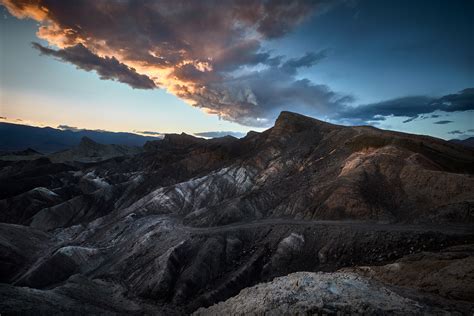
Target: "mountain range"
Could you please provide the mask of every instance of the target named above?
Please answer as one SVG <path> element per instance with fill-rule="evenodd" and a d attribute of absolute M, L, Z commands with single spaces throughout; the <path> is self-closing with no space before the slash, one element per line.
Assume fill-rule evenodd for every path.
<path fill-rule="evenodd" d="M 147 141 L 141 150 L 125 150 L 119 146 L 105 147 L 85 138 L 76 149 L 31 160 L 0 161 L 0 311 L 7 313 L 156 314 L 179 314 L 217 315 L 237 313 L 264 314 L 326 313 L 393 314 L 453 313 L 468 314 L 474 312 L 474 150 L 466 146 L 429 137 L 382 130 L 367 126 L 338 126 L 290 112 L 282 112 L 273 127 L 261 133 L 251 132 L 241 139 L 230 137 L 205 139 L 183 134 L 168 134 L 162 139 Z"/>
<path fill-rule="evenodd" d="M 157 139 L 157 137 L 145 136 L 131 133 L 88 130 L 78 130 L 76 131 L 59 129 L 48 127 L 39 127 L 1 122 L 0 123 L 0 151 L 21 151 L 27 148 L 46 154 L 69 149 L 78 145 L 83 137 L 89 138 L 96 142 L 103 144 L 113 144 L 131 146 L 141 146 L 148 141 Z"/>

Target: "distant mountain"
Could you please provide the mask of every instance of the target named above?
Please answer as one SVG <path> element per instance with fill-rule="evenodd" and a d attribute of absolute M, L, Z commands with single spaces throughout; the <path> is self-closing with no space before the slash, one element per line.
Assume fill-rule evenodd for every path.
<path fill-rule="evenodd" d="M 474 147 L 474 137 L 470 137 L 466 139 L 452 139 L 449 141 L 455 143 L 470 147 Z"/>
<path fill-rule="evenodd" d="M 66 162 L 70 161 L 87 162 L 95 162 L 116 157 L 132 155 L 140 153 L 142 151 L 142 147 L 111 144 L 100 144 L 87 137 L 83 137 L 78 146 L 70 149 L 58 152 L 48 155 L 49 159 L 54 162 Z"/>
<path fill-rule="evenodd" d="M 113 144 L 131 146 L 142 146 L 146 141 L 158 139 L 157 137 L 143 136 L 131 133 L 85 130 L 76 131 L 55 129 L 50 127 L 37 127 L 7 123 L 0 123 L 0 151 L 20 151 L 29 148 L 44 153 L 49 153 L 69 149 L 78 145 L 83 137 L 87 137 L 96 142 L 103 144 Z"/>
<path fill-rule="evenodd" d="M 31 148 L 27 148 L 27 149 L 19 151 L 0 151 L 0 160 L 7 160 L 11 161 L 24 160 L 30 160 L 37 159 L 43 156 L 43 154 Z"/>

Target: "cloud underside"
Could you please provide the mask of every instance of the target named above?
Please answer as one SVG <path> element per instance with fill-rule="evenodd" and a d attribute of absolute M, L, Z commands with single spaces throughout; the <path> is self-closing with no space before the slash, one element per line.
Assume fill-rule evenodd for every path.
<path fill-rule="evenodd" d="M 80 44 L 60 50 L 55 50 L 47 48 L 37 43 L 32 43 L 33 47 L 41 52 L 41 54 L 53 56 L 63 61 L 71 63 L 75 65 L 79 68 L 88 71 L 94 71 L 104 80 L 115 80 L 129 85 L 133 88 L 144 89 L 152 89 L 156 87 L 154 82 L 150 78 L 145 75 L 138 74 L 135 69 L 119 62 L 115 57 L 100 57 L 94 54 L 84 46 Z"/>
<path fill-rule="evenodd" d="M 437 111 L 448 112 L 465 112 L 474 110 L 474 88 L 467 88 L 457 93 L 446 95 L 438 98 L 426 96 L 413 96 L 394 99 L 386 101 L 353 107 L 346 107 L 339 110 L 335 115 L 335 119 L 347 119 L 359 122 L 372 122 L 383 121 L 390 117 L 409 117 L 402 123 L 408 123 L 418 119 L 438 118 L 440 115 L 435 114 L 427 115 Z M 442 120 L 433 123 L 436 124 L 448 124 L 452 122 L 448 120 Z"/>
<path fill-rule="evenodd" d="M 208 113 L 216 114 L 223 119 L 249 126 L 268 127 L 281 110 L 291 110 L 336 120 L 348 119 L 359 123 L 382 120 L 389 116 L 409 117 L 408 121 L 416 119 L 422 114 L 431 113 L 437 110 L 452 112 L 472 109 L 472 88 L 437 99 L 428 96 L 408 97 L 355 107 L 354 100 L 350 95 L 336 92 L 326 85 L 313 82 L 300 76 L 300 69 L 315 66 L 326 58 L 326 50 L 304 53 L 295 59 L 263 49 L 265 41 L 283 37 L 311 15 L 321 14 L 347 1 L 341 0 L 301 0 L 291 1 L 271 0 L 187 1 L 183 0 L 165 1 L 145 0 L 141 1 L 125 0 L 118 1 L 98 0 L 57 1 L 51 0 L 0 0 L 10 13 L 18 18 L 30 18 L 40 23 L 37 36 L 48 43 L 49 47 L 33 42 L 33 47 L 43 54 L 74 65 L 83 70 L 96 72 L 101 79 L 117 81 L 138 89 L 162 88 Z"/>

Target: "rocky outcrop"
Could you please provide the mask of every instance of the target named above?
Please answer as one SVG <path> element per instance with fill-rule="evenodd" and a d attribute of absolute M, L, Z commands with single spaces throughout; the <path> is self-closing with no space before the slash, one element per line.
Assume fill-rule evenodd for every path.
<path fill-rule="evenodd" d="M 444 249 L 440 252 L 429 252 L 425 251 L 405 256 L 394 262 L 386 265 L 378 266 L 364 266 L 353 268 L 347 268 L 346 271 L 351 271 L 370 278 L 375 279 L 387 284 L 410 288 L 433 294 L 437 294 L 447 299 L 451 299 L 469 302 L 474 302 L 474 285 L 471 281 L 474 277 L 474 245 L 469 245 L 455 246 Z"/>
<path fill-rule="evenodd" d="M 429 306 L 420 302 L 400 295 L 379 283 L 370 280 L 353 273 L 338 272 L 334 273 L 320 273 L 298 272 L 284 277 L 276 278 L 271 282 L 257 285 L 243 290 L 236 296 L 205 309 L 199 309 L 192 315 L 294 315 L 317 314 L 334 314 L 338 313 L 347 314 L 379 315 L 383 314 L 400 315 L 444 312 L 443 310 Z"/>
<path fill-rule="evenodd" d="M 37 187 L 29 191 L 0 201 L 0 221 L 6 223 L 16 223 L 26 225 L 30 224 L 31 220 L 38 212 L 44 208 L 52 206 L 63 201 L 62 197 L 56 193 L 44 187 Z"/>

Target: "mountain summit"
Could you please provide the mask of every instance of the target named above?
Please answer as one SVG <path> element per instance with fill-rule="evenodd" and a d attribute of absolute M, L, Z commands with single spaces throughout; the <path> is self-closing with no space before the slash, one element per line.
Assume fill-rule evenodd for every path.
<path fill-rule="evenodd" d="M 327 128 L 345 128 L 342 126 L 334 125 L 317 119 L 302 115 L 297 113 L 286 111 L 282 111 L 276 120 L 275 124 L 273 128 L 280 129 L 288 128 L 287 132 L 288 131 L 293 131 L 291 130 L 300 131 L 305 128 L 314 128 L 318 127 Z"/>

